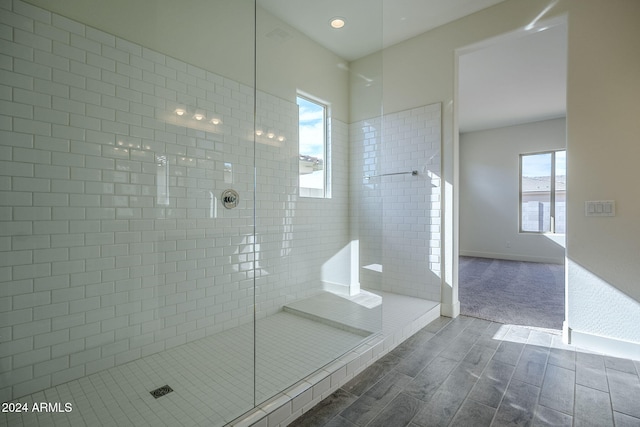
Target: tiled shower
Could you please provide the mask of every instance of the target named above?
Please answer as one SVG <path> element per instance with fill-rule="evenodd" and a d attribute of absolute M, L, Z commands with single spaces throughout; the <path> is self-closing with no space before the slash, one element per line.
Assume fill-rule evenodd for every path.
<path fill-rule="evenodd" d="M 19 0 L 1 0 L 0 5 L 0 402 L 74 402 L 76 410 L 66 416 L 70 425 L 224 425 L 381 332 L 383 326 L 380 291 L 435 301 L 440 300 L 440 104 L 351 123 L 331 117 L 328 124 L 331 166 L 331 198 L 318 199 L 298 197 L 298 110 L 294 93 L 286 99 L 260 84 L 260 64 L 254 64 L 254 85 L 129 39 Z M 358 271 L 367 304 L 352 296 L 327 294 L 322 267 L 356 241 L 360 244 Z M 58 414 L 42 414 L 33 419 L 13 413 L 0 415 L 0 425 L 54 425 Z M 150 390 L 169 385 L 175 397 L 156 408 Z M 234 189 L 240 196 L 238 207 L 227 210 L 220 199 L 225 189 Z M 419 175 L 371 176 L 416 169 Z M 255 56 L 257 32 L 244 58 Z M 358 325 L 363 311 L 367 328 Z"/>

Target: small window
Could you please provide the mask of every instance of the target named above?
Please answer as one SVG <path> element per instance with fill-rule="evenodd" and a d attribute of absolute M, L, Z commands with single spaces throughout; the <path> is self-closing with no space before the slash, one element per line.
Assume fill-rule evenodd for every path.
<path fill-rule="evenodd" d="M 327 125 L 327 106 L 303 96 L 297 96 L 297 102 L 299 109 L 299 194 L 303 197 L 309 197 L 324 198 L 328 196 Z"/>
<path fill-rule="evenodd" d="M 520 155 L 520 231 L 535 233 L 565 233 L 566 217 L 566 150 Z"/>

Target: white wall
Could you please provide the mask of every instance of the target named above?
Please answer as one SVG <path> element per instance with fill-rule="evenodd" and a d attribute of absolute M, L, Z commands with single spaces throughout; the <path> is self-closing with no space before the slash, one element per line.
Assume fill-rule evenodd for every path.
<path fill-rule="evenodd" d="M 66 0 L 62 2 L 53 2 L 45 0 L 30 0 L 28 2 L 105 32 L 139 44 L 169 56 L 233 79 L 244 84 L 253 86 L 254 70 L 253 47 L 254 43 L 254 4 L 253 0 L 219 1 L 201 1 L 141 0 L 133 2 L 125 0 L 100 1 L 96 0 Z M 227 44 L 226 40 L 235 40 Z"/>
<path fill-rule="evenodd" d="M 640 344 L 640 332 L 635 325 L 640 324 L 640 266 L 638 262 L 640 235 L 638 224 L 640 209 L 635 173 L 640 146 L 637 141 L 640 123 L 637 119 L 640 85 L 639 58 L 636 43 L 640 36 L 640 3 L 635 0 L 618 0 L 607 2 L 596 0 L 564 0 L 554 3 L 544 0 L 508 0 L 497 5 L 383 50 L 383 84 L 385 112 L 393 112 L 436 102 L 443 102 L 444 253 L 443 308 L 455 314 L 457 294 L 455 255 L 457 218 L 454 207 L 458 148 L 455 143 L 454 112 L 455 50 L 496 36 L 524 28 L 538 17 L 551 4 L 552 8 L 543 14 L 543 19 L 569 14 L 567 119 L 568 179 L 567 247 L 568 267 L 568 327 L 589 336 L 602 336 L 621 342 Z M 615 199 L 618 207 L 616 218 L 584 218 L 584 200 Z M 353 120 L 365 119 L 369 109 L 353 97 L 351 108 Z M 598 297 L 604 289 L 607 295 L 618 295 L 605 299 Z M 366 58 L 357 64 L 365 64 Z"/>
<path fill-rule="evenodd" d="M 461 255 L 540 262 L 564 263 L 565 256 L 564 245 L 564 235 L 553 236 L 528 233 L 519 233 L 519 154 L 561 149 L 566 148 L 566 119 L 556 119 L 495 129 L 465 133 L 460 135 L 460 194 L 460 242 L 459 251 Z"/>
<path fill-rule="evenodd" d="M 295 103 L 297 89 L 329 104 L 331 116 L 345 122 L 349 122 L 349 81 L 350 77 L 346 61 L 311 40 L 303 34 L 258 7 L 256 38 L 257 36 L 256 83 L 258 89 Z M 279 36 L 273 36 L 274 31 Z"/>
<path fill-rule="evenodd" d="M 568 233 L 567 237 L 568 289 L 568 327 L 572 329 L 574 341 L 597 341 L 600 336 L 637 344 L 630 352 L 640 360 L 640 328 L 640 262 L 640 200 L 636 178 L 640 153 L 639 135 L 640 61 L 637 42 L 640 38 L 640 2 L 633 0 L 619 0 L 605 3 L 593 0 L 573 3 L 569 19 L 568 105 L 567 110 L 568 138 Z M 616 201 L 616 217 L 584 217 L 584 200 L 612 199 Z M 604 343 L 605 348 L 614 348 Z"/>
<path fill-rule="evenodd" d="M 28 0 L 33 4 L 93 27 L 249 86 L 254 86 L 254 52 L 256 52 L 256 82 L 259 89 L 276 96 L 294 102 L 297 88 L 303 90 L 331 103 L 333 116 L 344 122 L 348 121 L 348 92 L 349 77 L 342 59 L 259 7 L 255 10 L 258 18 L 254 20 L 254 0 L 214 1 L 180 0 L 144 0 L 132 2 L 125 0 L 66 0 L 62 2 L 53 2 L 45 0 Z M 258 46 L 254 49 L 254 35 Z"/>

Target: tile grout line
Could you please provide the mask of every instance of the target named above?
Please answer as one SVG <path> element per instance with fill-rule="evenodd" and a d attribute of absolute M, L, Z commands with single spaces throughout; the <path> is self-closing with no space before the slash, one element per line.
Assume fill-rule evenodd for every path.
<path fill-rule="evenodd" d="M 483 373 L 486 371 L 488 365 L 495 355 L 497 351 L 497 347 L 494 349 L 490 359 L 489 360 L 482 370 L 473 386 L 467 393 L 465 397 L 453 416 L 450 421 L 447 425 L 452 427 L 453 422 L 463 406 L 469 400 L 474 402 L 479 403 L 469 397 L 471 393 L 476 386 Z M 497 322 L 489 321 L 491 322 L 486 329 L 488 329 L 490 325 Z M 460 365 L 461 361 L 456 367 Z M 487 320 L 485 319 L 479 319 L 482 320 Z M 481 336 L 485 334 L 483 333 Z M 496 413 L 497 415 L 497 408 Z M 493 417 L 492 420 L 493 423 Z M 494 416 L 495 418 L 495 413 Z"/>
<path fill-rule="evenodd" d="M 516 371 L 517 366 L 521 358 L 524 351 L 524 345 L 514 366 L 513 372 L 511 374 L 500 399 L 490 423 L 489 426 L 492 426 L 498 414 L 498 412 L 504 400 L 510 385 L 512 381 Z M 501 337 L 501 344 L 505 342 Z M 497 353 L 497 348 L 496 351 Z"/>
<path fill-rule="evenodd" d="M 538 412 L 538 408 L 544 405 L 540 405 L 540 399 L 545 381 L 546 374 L 548 367 L 548 363 L 550 355 L 550 347 L 547 347 L 547 353 L 545 361 L 541 384 L 537 396 L 535 406 L 533 409 L 532 418 L 532 423 L 535 422 L 535 417 Z M 553 409 L 552 407 L 548 409 Z M 525 346 L 529 344 L 525 344 Z M 573 422 L 573 415 L 572 420 Z M 524 347 L 523 350 L 524 352 Z M 562 411 L 557 411 L 560 412 Z"/>
<path fill-rule="evenodd" d="M 609 403 L 611 410 L 611 418 L 612 426 L 616 426 L 615 419 L 615 412 L 613 404 L 613 400 L 611 391 L 611 387 L 609 379 L 609 377 L 606 364 L 606 360 L 604 360 L 604 355 L 603 357 L 603 362 L 604 366 L 605 376 L 607 380 Z"/>
<path fill-rule="evenodd" d="M 380 414 L 384 412 L 384 411 L 395 399 L 398 395 L 402 394 L 403 390 L 402 390 L 392 399 L 391 399 L 389 403 L 380 409 L 377 413 L 371 420 L 366 423 L 364 427 L 365 427 L 371 424 Z M 434 335 L 435 336 L 429 337 L 429 339 L 425 342 L 429 342 L 429 341 L 437 336 L 437 334 L 450 325 L 453 320 L 452 318 L 451 320 L 441 327 Z M 385 377 L 390 374 L 388 373 L 384 376 L 373 385 L 366 390 L 366 391 L 362 393 L 363 395 L 381 381 Z M 418 376 L 429 364 L 429 363 L 423 367 L 416 375 L 414 378 Z M 434 358 L 438 356 L 444 349 L 448 347 L 448 346 L 444 348 L 439 352 L 437 354 Z M 409 353 L 410 354 L 414 354 L 417 350 L 416 348 L 415 350 Z M 396 368 L 394 366 L 393 372 Z M 416 333 L 418 332 L 420 331 L 416 331 Z M 459 334 L 455 336 L 459 336 Z M 415 418 L 415 416 L 411 419 Z M 411 338 L 410 336 L 408 339 Z"/>
<path fill-rule="evenodd" d="M 414 378 L 415 379 L 423 370 L 427 368 L 432 361 L 437 357 L 441 355 L 444 351 L 452 345 L 454 340 L 458 338 L 467 328 L 477 320 L 477 318 L 472 318 L 473 320 L 458 333 L 455 337 L 451 339 L 450 343 L 435 355 L 433 359 L 418 372 Z M 456 411 L 448 425 L 450 425 L 453 421 L 464 403 L 466 401 L 471 390 L 465 395 L 465 397 L 463 401 Z M 470 353 L 471 349 L 475 343 L 474 343 L 465 354 L 460 361 L 455 361 L 457 362 L 455 366 L 451 372 L 452 372 L 461 365 L 465 357 Z M 448 379 L 451 374 L 450 372 L 447 376 L 438 387 L 435 392 L 439 390 L 444 382 Z M 447 326 L 453 322 L 453 319 L 449 322 L 438 331 L 438 333 L 440 332 Z M 418 414 L 416 413 L 409 421 L 411 424 L 415 418 Z M 434 336 L 430 338 L 427 342 L 433 338 L 437 337 L 437 332 Z M 424 404 L 426 404 L 429 402 L 420 401 Z M 384 408 L 379 412 L 379 413 L 383 413 Z M 389 406 L 391 402 L 385 406 L 385 408 Z M 486 367 L 482 371 L 483 373 L 486 368 Z M 484 320 L 483 318 L 478 320 Z M 495 349 L 494 352 L 495 355 Z M 448 359 L 451 360 L 453 359 Z M 474 386 L 475 388 L 475 383 Z M 419 400 L 421 399 L 416 399 Z"/>

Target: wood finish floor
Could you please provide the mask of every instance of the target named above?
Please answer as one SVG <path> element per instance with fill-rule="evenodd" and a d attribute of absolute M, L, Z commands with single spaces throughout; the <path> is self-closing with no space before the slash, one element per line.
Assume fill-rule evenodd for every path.
<path fill-rule="evenodd" d="M 292 423 L 294 427 L 307 426 L 379 426 L 384 427 L 407 426 L 598 426 L 640 426 L 640 362 L 595 354 L 563 344 L 560 335 L 515 325 L 504 325 L 470 317 L 461 316 L 454 320 L 442 317 L 428 325 Z"/>

